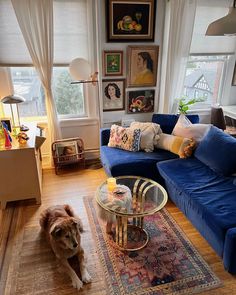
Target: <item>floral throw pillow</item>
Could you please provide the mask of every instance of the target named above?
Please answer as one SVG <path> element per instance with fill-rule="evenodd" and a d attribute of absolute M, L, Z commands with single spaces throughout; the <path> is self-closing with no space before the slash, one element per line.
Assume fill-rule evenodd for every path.
<path fill-rule="evenodd" d="M 140 150 L 140 143 L 141 131 L 140 129 L 136 129 L 126 128 L 116 125 L 112 125 L 111 128 L 109 141 L 108 146 L 135 152 Z"/>

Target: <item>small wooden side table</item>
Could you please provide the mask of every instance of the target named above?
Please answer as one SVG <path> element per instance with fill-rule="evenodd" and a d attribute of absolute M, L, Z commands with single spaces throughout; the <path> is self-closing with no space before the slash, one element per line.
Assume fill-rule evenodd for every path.
<path fill-rule="evenodd" d="M 60 169 L 65 166 L 78 163 L 78 164 L 82 163 L 84 169 L 86 167 L 85 166 L 84 143 L 82 139 L 78 137 L 74 137 L 76 138 L 70 138 L 66 139 L 58 140 L 52 143 L 52 152 L 54 163 L 55 169 L 55 173 L 58 174 L 59 170 Z"/>

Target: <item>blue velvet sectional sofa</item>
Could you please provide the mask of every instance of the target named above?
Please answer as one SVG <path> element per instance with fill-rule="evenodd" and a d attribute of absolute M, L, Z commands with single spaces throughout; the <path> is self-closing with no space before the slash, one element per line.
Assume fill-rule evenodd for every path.
<path fill-rule="evenodd" d="M 101 129 L 100 136 L 100 140 L 101 144 L 100 149 L 100 155 L 102 164 L 107 174 L 114 177 L 125 175 L 143 176 L 154 180 L 160 183 L 160 184 L 164 184 L 164 181 L 157 170 L 156 165 L 157 162 L 178 158 L 177 155 L 165 150 L 157 149 L 150 153 L 144 152 L 145 151 L 133 152 L 127 151 L 107 146 L 109 141 L 110 133 L 110 129 Z M 166 133 L 171 134 L 172 131 L 178 119 L 178 115 L 157 114 L 153 114 L 152 122 L 156 123 L 160 125 L 163 132 Z M 189 115 L 188 118 L 193 123 L 199 123 L 199 115 Z"/>
<path fill-rule="evenodd" d="M 107 144 L 109 140 L 110 129 L 101 129 L 101 161 L 108 175 L 116 176 L 125 175 L 137 175 L 147 177 L 155 180 L 164 185 L 168 192 L 169 197 L 186 216 L 223 260 L 225 269 L 232 274 L 236 274 L 236 177 L 232 175 L 236 170 L 236 140 L 217 128 L 212 126 L 198 146 L 193 157 L 186 159 L 181 159 L 170 152 L 158 149 L 152 153 L 138 152 L 130 152 L 108 147 Z M 164 133 L 171 133 L 177 121 L 178 117 L 174 115 L 154 114 L 152 120 L 160 125 Z M 194 116 L 188 116 L 192 123 L 198 123 L 199 117 Z"/>

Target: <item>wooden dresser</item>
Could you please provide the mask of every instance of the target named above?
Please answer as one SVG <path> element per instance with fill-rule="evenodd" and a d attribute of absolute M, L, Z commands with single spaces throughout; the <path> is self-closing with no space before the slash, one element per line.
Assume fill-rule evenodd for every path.
<path fill-rule="evenodd" d="M 14 137 L 12 143 L 12 148 L 7 150 L 4 148 L 0 149 L 0 196 L 1 208 L 5 209 L 7 202 L 12 201 L 35 198 L 38 205 L 41 203 L 42 179 L 42 172 L 40 148 L 45 139 L 41 133 L 41 129 L 36 126 L 36 124 L 28 124 L 26 125 L 30 128 L 27 134 L 29 139 L 24 146 L 20 145 Z"/>

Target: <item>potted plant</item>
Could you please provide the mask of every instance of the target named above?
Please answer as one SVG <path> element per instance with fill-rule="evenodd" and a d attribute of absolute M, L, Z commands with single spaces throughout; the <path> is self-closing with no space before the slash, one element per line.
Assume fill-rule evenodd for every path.
<path fill-rule="evenodd" d="M 206 100 L 206 99 L 202 97 L 200 98 L 194 98 L 189 100 L 188 101 L 186 97 L 181 97 L 183 98 L 179 99 L 178 108 L 179 113 L 182 114 L 186 115 L 188 110 L 189 110 L 189 106 L 194 104 L 198 102 L 202 102 Z"/>

